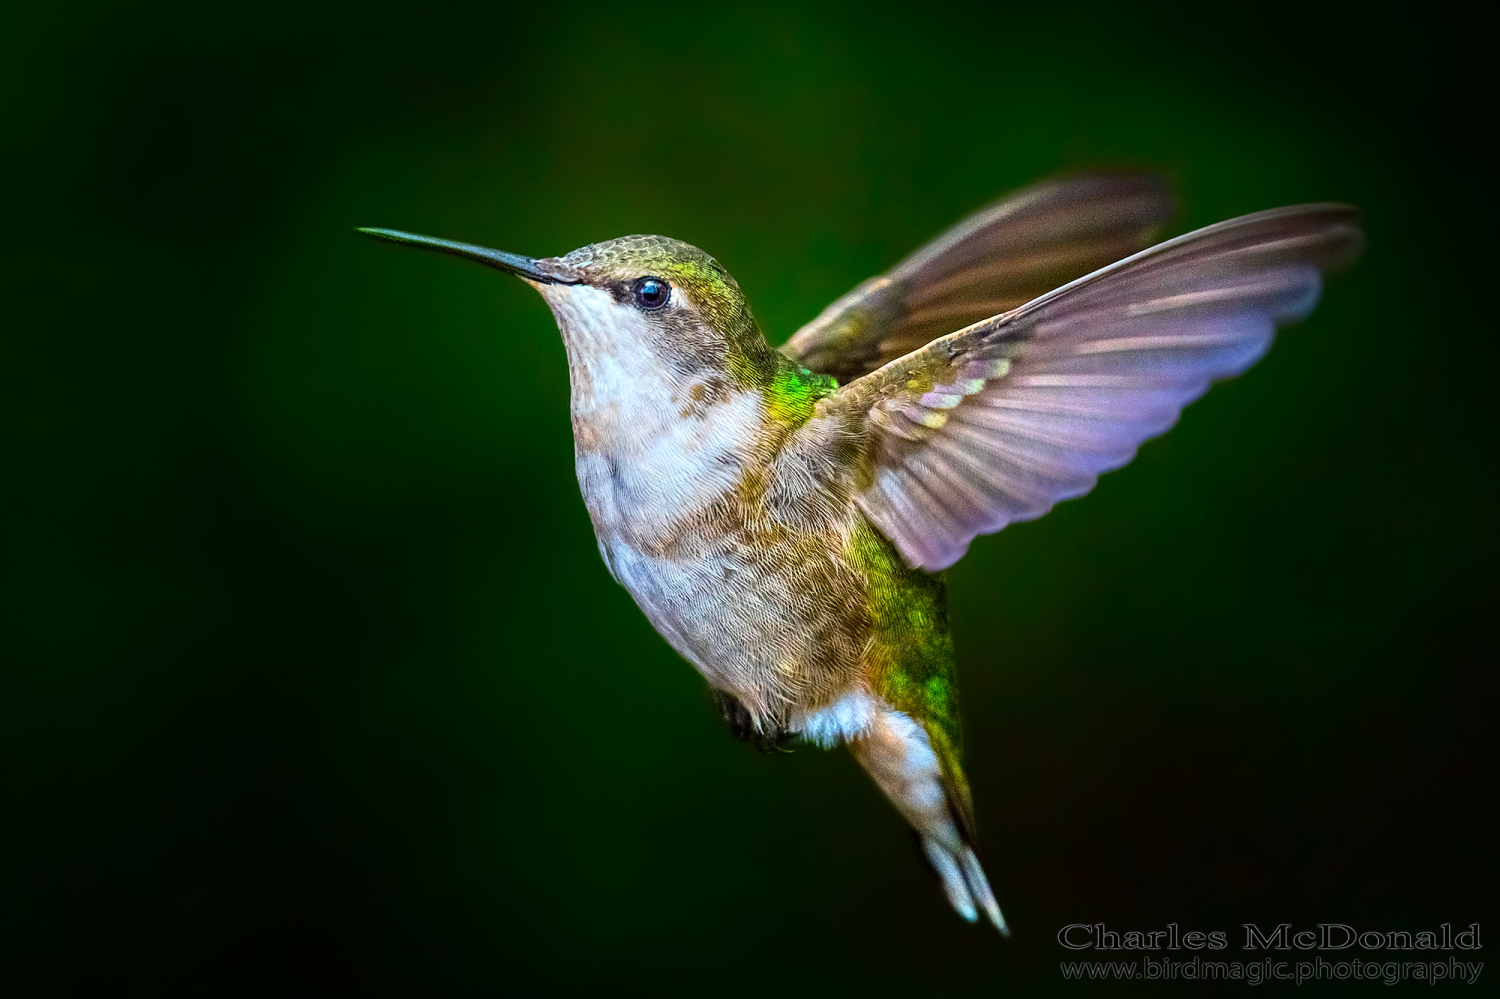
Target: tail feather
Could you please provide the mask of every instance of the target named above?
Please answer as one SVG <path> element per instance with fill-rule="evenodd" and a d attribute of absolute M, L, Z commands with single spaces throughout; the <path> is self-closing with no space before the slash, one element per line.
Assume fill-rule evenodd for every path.
<path fill-rule="evenodd" d="M 969 891 L 995 927 L 1005 937 L 1010 937 L 1010 930 L 1001 912 L 977 857 L 968 845 L 964 844 L 961 848 L 958 859 Z"/>
<path fill-rule="evenodd" d="M 950 798 L 943 772 L 925 728 L 906 714 L 885 705 L 870 718 L 868 726 L 848 745 L 879 787 L 920 834 L 923 850 L 939 877 L 951 905 L 966 921 L 975 922 L 981 910 L 1002 935 L 1011 935 L 975 852 L 955 821 L 955 804 Z"/>
<path fill-rule="evenodd" d="M 940 879 L 950 904 L 965 920 L 971 923 L 977 921 L 977 912 L 967 880 L 955 857 L 933 839 L 924 837 L 921 842 L 926 855 Z"/>

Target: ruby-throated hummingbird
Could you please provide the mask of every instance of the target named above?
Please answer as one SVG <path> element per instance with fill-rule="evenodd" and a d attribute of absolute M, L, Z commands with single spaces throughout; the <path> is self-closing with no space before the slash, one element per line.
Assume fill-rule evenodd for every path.
<path fill-rule="evenodd" d="M 539 291 L 555 315 L 568 355 L 577 476 L 605 564 L 667 641 L 705 676 L 737 730 L 771 740 L 791 733 L 827 747 L 844 742 L 917 832 L 955 910 L 972 922 L 982 910 L 1003 934 L 1009 932 L 976 855 L 971 798 L 961 761 L 955 666 L 941 571 L 962 557 L 973 537 L 1045 514 L 1056 502 L 1088 493 L 1100 473 L 1127 464 L 1143 441 L 1164 432 L 1213 381 L 1241 373 L 1267 352 L 1277 327 L 1306 318 L 1319 298 L 1323 272 L 1352 262 L 1363 241 L 1355 209 L 1334 203 L 1282 208 L 1233 219 L 1151 246 L 1174 207 L 1168 186 L 1149 174 L 1091 174 L 1054 179 L 1013 194 L 954 227 L 885 274 L 858 285 L 777 349 L 769 345 L 733 277 L 696 247 L 661 236 L 626 236 L 544 260 L 384 229 L 360 229 L 371 236 L 452 253 L 517 275 Z"/>

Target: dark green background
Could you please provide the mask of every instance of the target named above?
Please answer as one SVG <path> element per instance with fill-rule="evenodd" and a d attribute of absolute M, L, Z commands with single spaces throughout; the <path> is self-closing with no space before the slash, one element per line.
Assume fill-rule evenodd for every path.
<path fill-rule="evenodd" d="M 1416 929 L 1493 917 L 1494 559 L 1492 172 L 1465 27 L 1424 8 L 1420 20 L 1340 21 L 1304 5 L 1116 13 L 1084 7 L 722 12 L 712 5 L 579 7 L 363 5 L 8 6 L 0 32 L 4 118 L 3 557 L 6 972 L 69 988 L 226 989 L 308 981 L 323 990 L 491 991 L 518 980 L 561 991 L 637 983 L 779 994 L 1061 987 L 1055 932 L 1068 922 L 1229 930 L 1237 955 L 1243 921 Z M 949 912 L 898 818 L 843 752 L 766 757 L 730 739 L 698 680 L 603 570 L 572 473 L 566 361 L 549 313 L 523 284 L 463 262 L 357 239 L 351 225 L 400 227 L 543 256 L 629 232 L 663 232 L 705 247 L 735 274 L 778 342 L 834 297 L 997 194 L 1061 169 L 1112 164 L 1156 167 L 1180 185 L 1184 229 L 1283 203 L 1348 199 L 1367 210 L 1368 254 L 1251 374 L 1216 389 L 1091 496 L 980 542 L 950 576 L 972 776 L 988 871 L 1017 934 L 1009 944 Z"/>

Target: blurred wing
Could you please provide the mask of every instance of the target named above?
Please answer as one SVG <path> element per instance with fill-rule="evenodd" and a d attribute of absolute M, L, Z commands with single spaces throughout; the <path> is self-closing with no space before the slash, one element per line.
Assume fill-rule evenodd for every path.
<path fill-rule="evenodd" d="M 1100 474 L 1130 462 L 1140 443 L 1172 427 L 1182 407 L 1205 392 L 1211 382 L 1243 372 L 1267 351 L 1277 327 L 1306 318 L 1320 297 L 1322 272 L 1353 262 L 1363 243 L 1357 212 L 1347 205 L 1307 205 L 1248 215 L 1181 236 L 1097 271 L 1011 312 L 958 331 L 845 386 L 830 401 L 829 414 L 864 425 L 871 465 L 869 481 L 857 498 L 864 511 L 914 565 L 936 572 L 961 558 L 974 536 L 1043 515 L 1058 501 L 1084 495 Z"/>
<path fill-rule="evenodd" d="M 1144 248 L 1174 213 L 1174 201 L 1165 180 L 1150 174 L 1094 174 L 1055 178 L 1016 192 L 956 225 L 882 276 L 870 279 L 835 301 L 780 349 L 805 367 L 849 381 L 922 346 L 938 336 L 1017 307 L 1065 283 Z"/>

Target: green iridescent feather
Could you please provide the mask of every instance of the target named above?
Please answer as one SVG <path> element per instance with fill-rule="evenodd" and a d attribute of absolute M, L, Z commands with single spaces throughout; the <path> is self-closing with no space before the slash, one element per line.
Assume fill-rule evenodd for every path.
<path fill-rule="evenodd" d="M 960 754 L 962 743 L 956 680 L 956 658 L 947 617 L 945 585 L 942 576 L 909 567 L 891 542 L 866 522 L 859 523 L 849 546 L 850 561 L 868 579 L 867 611 L 872 632 L 869 676 L 874 692 L 921 724 L 927 733 L 942 770 L 944 783 L 964 833 L 972 840 L 975 836 L 971 797 Z"/>

